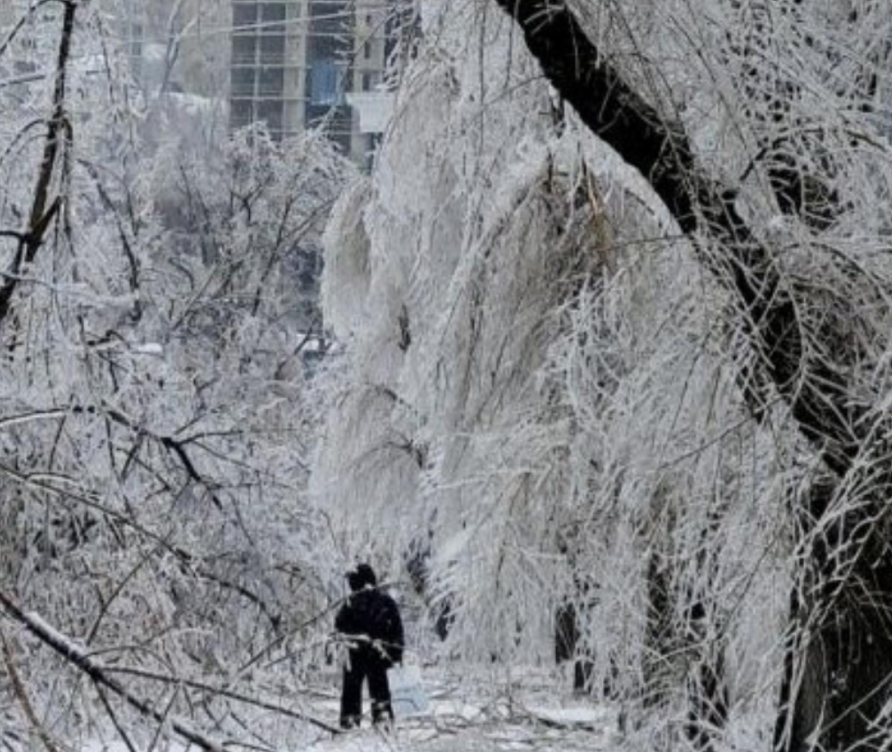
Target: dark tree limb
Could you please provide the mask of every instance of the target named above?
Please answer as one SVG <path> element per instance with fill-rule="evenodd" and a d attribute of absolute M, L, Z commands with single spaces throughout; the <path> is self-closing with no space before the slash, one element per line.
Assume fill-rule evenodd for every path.
<path fill-rule="evenodd" d="M 125 229 L 121 216 L 115 203 L 102 182 L 98 171 L 93 163 L 87 160 L 77 160 L 86 169 L 93 181 L 102 204 L 114 216 L 121 245 L 128 263 L 128 285 L 131 293 L 137 293 L 139 289 L 139 283 L 141 266 Z M 141 304 L 137 298 L 134 305 L 134 319 L 138 320 L 142 315 Z"/>
<path fill-rule="evenodd" d="M 219 510 L 223 510 L 223 504 L 212 485 L 200 474 L 191 459 L 185 448 L 189 440 L 178 440 L 170 436 L 158 435 L 150 433 L 138 426 L 122 412 L 112 407 L 106 407 L 106 414 L 111 420 L 140 434 L 146 435 L 157 442 L 178 459 L 191 481 L 206 488 L 213 503 Z"/>
<path fill-rule="evenodd" d="M 121 739 L 127 748 L 128 752 L 137 752 L 137 750 L 123 727 L 119 721 L 104 689 L 102 685 L 95 682 L 93 682 L 94 687 L 108 716 Z"/>
<path fill-rule="evenodd" d="M 0 286 L 0 325 L 7 319 L 23 267 L 33 262 L 48 227 L 61 205 L 61 197 L 50 198 L 50 189 L 56 170 L 56 164 L 61 144 L 67 131 L 67 121 L 65 111 L 67 72 L 77 6 L 75 2 L 65 0 L 62 27 L 57 55 L 55 84 L 53 94 L 53 111 L 48 123 L 42 159 L 38 172 L 27 229 L 20 238 L 14 258 Z"/>
<path fill-rule="evenodd" d="M 682 125 L 667 122 L 608 62 L 599 49 L 590 41 L 566 4 L 552 0 L 496 0 L 520 25 L 531 53 L 538 59 L 548 80 L 577 112 L 587 127 L 643 175 L 684 233 L 695 242 L 701 261 L 734 293 L 768 377 L 787 402 L 800 429 L 838 475 L 846 473 L 858 451 L 844 380 L 826 365 L 806 357 L 806 349 L 795 304 L 768 249 L 758 239 L 735 207 L 736 193 L 709 176 L 698 163 Z"/>

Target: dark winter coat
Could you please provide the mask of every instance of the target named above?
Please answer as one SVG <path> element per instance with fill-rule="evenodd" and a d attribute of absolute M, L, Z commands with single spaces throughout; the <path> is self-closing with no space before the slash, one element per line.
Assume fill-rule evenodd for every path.
<path fill-rule="evenodd" d="M 352 593 L 336 615 L 335 628 L 344 635 L 361 637 L 352 649 L 365 656 L 374 656 L 381 659 L 388 667 L 402 662 L 404 643 L 403 627 L 397 604 L 390 596 L 374 587 L 367 586 L 363 589 Z"/>

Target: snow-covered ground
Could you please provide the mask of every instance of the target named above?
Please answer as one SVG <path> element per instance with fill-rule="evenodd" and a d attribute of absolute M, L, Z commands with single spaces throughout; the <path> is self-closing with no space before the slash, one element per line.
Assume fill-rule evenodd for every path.
<path fill-rule="evenodd" d="M 547 694 L 540 688 L 520 688 L 512 698 L 504 695 L 493 698 L 466 688 L 451 687 L 435 680 L 427 680 L 431 708 L 426 714 L 399 719 L 392 734 L 383 734 L 375 729 L 367 728 L 338 738 L 321 740 L 310 747 L 318 752 L 352 752 L 400 749 L 409 752 L 428 750 L 432 752 L 519 750 L 569 750 L 609 750 L 616 733 L 616 711 L 558 693 Z M 327 716 L 336 717 L 338 703 L 334 699 L 325 710 Z"/>
<path fill-rule="evenodd" d="M 607 751 L 613 748 L 617 733 L 617 711 L 560 690 L 554 677 L 539 676 L 533 671 L 510 690 L 503 688 L 495 690 L 485 676 L 469 681 L 465 675 L 459 683 L 433 668 L 423 672 L 423 684 L 429 700 L 428 712 L 398 719 L 392 731 L 384 732 L 370 726 L 365 716 L 363 728 L 336 736 L 323 732 L 316 733 L 302 748 L 316 752 L 385 752 L 391 750 L 410 752 L 500 752 L 504 750 L 530 750 L 537 752 Z M 338 692 L 333 676 L 329 681 L 312 693 L 311 699 L 303 707 L 317 718 L 337 726 Z M 124 744 L 116 742 L 96 743 L 83 748 L 83 752 L 128 752 Z M 172 742 L 156 746 L 157 752 L 187 752 L 187 746 Z M 363 708 L 368 713 L 368 697 Z"/>

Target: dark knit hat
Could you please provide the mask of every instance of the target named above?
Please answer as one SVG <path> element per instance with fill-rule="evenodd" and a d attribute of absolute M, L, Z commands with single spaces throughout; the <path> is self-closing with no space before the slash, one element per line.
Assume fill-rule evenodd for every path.
<path fill-rule="evenodd" d="M 369 564 L 365 563 L 358 565 L 355 569 L 347 573 L 348 584 L 353 592 L 357 591 L 368 585 L 374 587 L 377 585 L 377 578 L 373 569 Z"/>

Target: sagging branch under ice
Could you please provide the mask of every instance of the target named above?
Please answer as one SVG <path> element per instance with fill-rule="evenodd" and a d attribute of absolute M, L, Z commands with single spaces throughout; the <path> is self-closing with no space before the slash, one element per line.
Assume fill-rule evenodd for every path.
<path fill-rule="evenodd" d="M 99 686 L 111 690 L 142 715 L 159 723 L 168 723 L 175 733 L 208 752 L 223 752 L 225 746 L 206 736 L 181 719 L 172 718 L 156 710 L 147 703 L 134 695 L 110 674 L 116 671 L 165 682 L 183 684 L 247 704 L 251 704 L 310 724 L 333 734 L 340 734 L 340 730 L 314 718 L 228 690 L 220 690 L 207 685 L 135 670 L 126 670 L 121 667 L 109 668 L 96 661 L 73 641 L 54 629 L 35 614 L 24 612 L 9 595 L 0 590 L 0 607 L 13 619 L 21 624 L 42 642 L 84 673 Z"/>
<path fill-rule="evenodd" d="M 856 343 L 800 313 L 801 306 L 821 311 L 818 288 L 794 289 L 784 277 L 776 255 L 737 209 L 737 188 L 724 185 L 707 173 L 697 158 L 683 125 L 663 117 L 625 78 L 588 36 L 566 3 L 554 0 L 495 0 L 521 27 L 528 47 L 559 94 L 576 109 L 587 128 L 642 174 L 693 246 L 699 260 L 731 294 L 739 322 L 758 357 L 755 379 L 739 378 L 752 418 L 761 421 L 765 399 L 762 385 L 770 385 L 787 405 L 796 429 L 822 459 L 832 479 L 829 494 L 816 489 L 804 496 L 797 513 L 803 554 L 796 558 L 796 587 L 792 593 L 787 664 L 781 694 L 776 743 L 780 750 L 845 749 L 854 752 L 888 746 L 888 730 L 883 719 L 888 677 L 892 670 L 892 553 L 886 545 L 892 472 L 885 419 L 873 413 L 870 399 L 856 399 L 849 365 L 861 362 Z M 840 216 L 845 207 L 835 206 L 822 223 L 816 223 L 804 204 L 787 200 L 783 181 L 770 180 L 778 205 L 802 224 L 806 238 Z M 836 314 L 840 319 L 858 315 L 841 303 Z M 844 509 L 833 506 L 841 498 Z"/>

